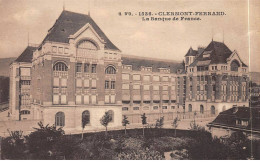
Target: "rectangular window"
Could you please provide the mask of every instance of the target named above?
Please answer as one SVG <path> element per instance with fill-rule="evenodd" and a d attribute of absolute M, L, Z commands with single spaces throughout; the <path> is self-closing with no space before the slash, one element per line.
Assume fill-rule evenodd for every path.
<path fill-rule="evenodd" d="M 111 81 L 111 89 L 115 89 L 115 81 Z"/>
<path fill-rule="evenodd" d="M 61 104 L 67 104 L 67 96 L 65 95 L 61 95 Z"/>
<path fill-rule="evenodd" d="M 159 76 L 153 76 L 153 81 L 159 81 Z"/>
<path fill-rule="evenodd" d="M 166 76 L 165 75 L 162 79 L 162 81 L 168 81 L 170 79 Z"/>
<path fill-rule="evenodd" d="M 128 107 L 122 107 L 122 111 L 128 111 Z"/>
<path fill-rule="evenodd" d="M 144 90 L 150 90 L 150 85 L 144 85 Z"/>
<path fill-rule="evenodd" d="M 76 104 L 81 104 L 81 95 L 76 95 Z"/>
<path fill-rule="evenodd" d="M 97 65 L 96 64 L 92 64 L 91 71 L 91 73 L 96 73 L 96 69 Z"/>
<path fill-rule="evenodd" d="M 175 109 L 175 106 L 171 106 L 171 109 Z"/>
<path fill-rule="evenodd" d="M 61 86 L 63 87 L 67 87 L 67 79 L 66 78 L 62 78 L 61 81 Z"/>
<path fill-rule="evenodd" d="M 133 76 L 133 80 L 140 80 L 140 75 L 138 74 L 134 74 Z"/>
<path fill-rule="evenodd" d="M 59 47 L 58 51 L 59 53 L 63 53 L 63 48 L 61 47 Z"/>
<path fill-rule="evenodd" d="M 163 85 L 163 90 L 167 91 L 168 90 L 168 86 L 166 84 L 164 87 Z"/>
<path fill-rule="evenodd" d="M 89 95 L 84 95 L 84 104 L 89 104 Z"/>
<path fill-rule="evenodd" d="M 122 74 L 122 79 L 125 80 L 129 80 L 129 74 Z"/>
<path fill-rule="evenodd" d="M 157 106 L 153 106 L 153 110 L 158 110 L 160 108 Z"/>
<path fill-rule="evenodd" d="M 76 72 L 81 72 L 82 63 L 77 63 L 76 66 Z"/>
<path fill-rule="evenodd" d="M 109 81 L 105 81 L 105 89 L 109 89 Z"/>
<path fill-rule="evenodd" d="M 19 75 L 24 76 L 30 76 L 31 74 L 31 69 L 29 68 L 20 68 L 20 70 L 21 74 Z"/>
<path fill-rule="evenodd" d="M 65 48 L 64 51 L 65 55 L 66 54 L 70 53 L 68 51 L 70 50 L 67 48 Z"/>
<path fill-rule="evenodd" d="M 139 110 L 139 107 L 133 107 L 133 110 Z"/>
<path fill-rule="evenodd" d="M 167 109 L 167 106 L 162 106 L 162 109 Z"/>
<path fill-rule="evenodd" d="M 53 86 L 55 87 L 59 87 L 59 78 L 56 78 L 56 76 L 53 80 Z"/>
<path fill-rule="evenodd" d="M 136 90 L 140 90 L 140 85 L 135 84 L 134 86 L 133 84 L 133 89 Z"/>
<path fill-rule="evenodd" d="M 59 95 L 53 95 L 53 104 L 59 104 Z"/>
<path fill-rule="evenodd" d="M 76 87 L 82 87 L 82 79 L 76 79 Z"/>
<path fill-rule="evenodd" d="M 109 97 L 110 99 L 109 95 L 105 95 L 105 103 L 109 103 L 110 100 Z"/>
<path fill-rule="evenodd" d="M 159 85 L 154 85 L 153 88 L 154 91 L 158 91 L 159 89 Z"/>
<path fill-rule="evenodd" d="M 86 63 L 84 65 L 84 72 L 89 72 L 89 65 L 90 64 Z"/>
<path fill-rule="evenodd" d="M 90 80 L 86 79 L 84 81 L 84 87 L 87 88 L 89 87 L 89 81 Z"/>
<path fill-rule="evenodd" d="M 55 46 L 52 47 L 52 52 L 55 53 L 57 52 L 57 47 Z"/>
<path fill-rule="evenodd" d="M 96 104 L 97 100 L 96 102 L 96 95 L 93 95 L 91 96 L 92 104 Z"/>
<path fill-rule="evenodd" d="M 143 81 L 150 81 L 150 76 L 146 75 L 144 76 L 143 77 Z"/>
<path fill-rule="evenodd" d="M 127 90 L 129 90 L 129 84 L 122 84 L 122 89 Z"/>
<path fill-rule="evenodd" d="M 92 88 L 96 88 L 96 80 L 93 80 L 92 78 Z"/>
<path fill-rule="evenodd" d="M 111 96 L 111 103 L 115 103 L 115 95 L 111 95 L 110 98 Z"/>

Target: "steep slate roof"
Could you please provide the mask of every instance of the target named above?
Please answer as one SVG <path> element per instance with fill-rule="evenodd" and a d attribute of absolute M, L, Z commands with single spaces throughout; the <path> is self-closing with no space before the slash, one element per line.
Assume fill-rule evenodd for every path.
<path fill-rule="evenodd" d="M 121 60 L 122 58 L 122 64 L 125 65 L 132 65 L 132 70 L 139 71 L 141 70 L 141 66 L 148 67 L 152 67 L 152 71 L 155 72 L 159 72 L 159 68 L 166 68 L 170 69 L 171 74 L 172 73 L 176 73 L 178 68 L 180 67 L 181 63 L 176 62 L 174 61 L 170 61 L 158 59 L 154 59 L 141 57 L 133 56 L 122 55 Z"/>
<path fill-rule="evenodd" d="M 16 62 L 32 62 L 33 55 L 33 51 L 37 49 L 37 47 L 27 46 L 27 47 L 22 53 L 15 61 Z"/>
<path fill-rule="evenodd" d="M 191 47 L 186 54 L 185 57 L 188 56 L 196 56 L 198 52 L 198 51 L 192 49 L 192 47 Z"/>
<path fill-rule="evenodd" d="M 106 49 L 119 50 L 107 37 L 99 27 L 89 15 L 82 14 L 64 10 L 56 21 L 52 28 L 49 30 L 47 35 L 42 42 L 47 41 L 60 42 L 65 43 L 69 43 L 69 36 L 74 34 L 79 30 L 85 25 L 88 23 L 92 26 L 97 33 L 105 42 L 105 47 Z"/>
<path fill-rule="evenodd" d="M 210 127 L 212 125 L 219 125 L 225 127 L 237 127 L 243 129 L 251 129 L 250 120 L 250 108 L 248 107 L 234 107 L 232 108 L 227 110 L 220 113 L 213 122 L 209 123 Z M 252 114 L 252 129 L 255 130 L 260 131 L 260 108 L 251 108 Z M 238 119 L 243 120 L 247 120 L 249 121 L 249 125 L 247 126 L 236 125 L 236 120 Z"/>

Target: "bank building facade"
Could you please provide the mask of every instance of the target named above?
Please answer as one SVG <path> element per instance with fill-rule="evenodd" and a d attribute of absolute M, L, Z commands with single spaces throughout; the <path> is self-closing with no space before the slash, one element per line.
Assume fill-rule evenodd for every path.
<path fill-rule="evenodd" d="M 64 131 L 81 129 L 82 118 L 87 116 L 88 122 L 86 129 L 98 129 L 103 127 L 100 123 L 100 119 L 107 111 L 112 117 L 112 121 L 108 126 L 112 128 L 122 126 L 122 116 L 126 115 L 131 124 L 141 124 L 141 114 L 146 113 L 148 123 L 155 123 L 156 119 L 163 116 L 166 122 L 172 121 L 176 116 L 187 119 L 214 117 L 220 112 L 233 106 L 248 106 L 248 82 L 248 67 L 243 62 L 236 51 L 232 51 L 223 43 L 212 40 L 206 48 L 198 48 L 198 50 L 189 49 L 185 57 L 183 64 L 173 61 L 140 57 L 123 54 L 107 37 L 89 15 L 71 12 L 64 10 L 61 14 L 40 45 L 27 47 L 24 51 L 10 66 L 10 111 L 12 120 L 38 120 L 46 124 L 53 124 L 64 127 Z"/>

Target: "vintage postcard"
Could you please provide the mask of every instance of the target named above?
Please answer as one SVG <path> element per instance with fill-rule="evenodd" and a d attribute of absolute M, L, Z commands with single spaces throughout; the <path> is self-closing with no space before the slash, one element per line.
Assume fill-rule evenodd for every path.
<path fill-rule="evenodd" d="M 260 160 L 260 32 L 260 1 L 255 0 L 59 0 L 0 0 L 0 159 L 5 160 L 256 160 Z"/>

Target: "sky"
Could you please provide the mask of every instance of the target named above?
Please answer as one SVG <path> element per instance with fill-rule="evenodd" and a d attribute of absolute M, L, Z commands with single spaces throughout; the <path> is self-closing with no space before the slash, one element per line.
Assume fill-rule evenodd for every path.
<path fill-rule="evenodd" d="M 90 10 L 90 15 L 112 42 L 125 54 L 156 58 L 175 60 L 182 61 L 189 48 L 197 49 L 198 45 L 206 47 L 212 40 L 223 42 L 223 37 L 225 43 L 232 51 L 236 50 L 245 63 L 250 66 L 251 71 L 256 71 L 260 72 L 260 45 L 260 34 L 259 30 L 260 20 L 260 0 L 250 0 L 250 5 L 248 6 L 248 0 L 149 0 L 133 0 L 129 1 L 125 0 L 0 0 L 0 58 L 9 57 L 15 57 L 19 56 L 28 44 L 28 32 L 29 34 L 29 42 L 39 44 L 53 25 L 65 6 L 65 10 L 87 14 Z M 129 12 L 136 13 L 145 11 L 154 13 L 171 11 L 174 12 L 212 12 L 214 11 L 225 12 L 225 16 L 201 16 L 201 21 L 171 21 L 167 22 L 155 21 L 142 21 L 141 16 L 119 16 L 118 12 Z M 250 16 L 249 27 L 248 24 L 248 7 Z"/>

